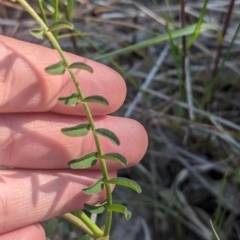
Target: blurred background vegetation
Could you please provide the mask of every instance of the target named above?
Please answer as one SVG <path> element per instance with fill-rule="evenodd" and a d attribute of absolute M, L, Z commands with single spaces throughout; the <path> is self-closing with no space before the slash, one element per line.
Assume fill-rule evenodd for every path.
<path fill-rule="evenodd" d="M 240 146 L 240 66 L 239 62 L 240 44 L 239 30 L 240 26 L 240 0 L 178 0 L 138 0 L 61 0 L 57 18 L 73 22 L 76 28 L 72 31 L 59 32 L 58 37 L 64 50 L 104 63 L 115 69 L 125 78 L 128 89 L 126 101 L 116 115 L 134 118 L 145 126 L 149 137 L 149 148 L 142 162 L 133 168 L 120 171 L 119 174 L 136 180 L 143 187 L 143 192 L 140 196 L 126 189 L 118 188 L 114 191 L 115 198 L 125 203 L 133 213 L 133 218 L 127 222 L 122 215 L 115 215 L 112 237 L 113 240 L 181 240 L 204 239 L 208 240 L 221 239 L 235 240 L 240 239 L 240 203 L 239 198 L 240 164 L 239 158 Z M 0 34 L 51 47 L 47 40 L 39 40 L 29 35 L 29 30 L 38 26 L 16 1 L 0 0 Z M 79 240 L 79 230 L 60 219 L 60 223 L 50 240 Z M 54 21 L 54 0 L 43 0 L 48 22 Z M 37 1 L 31 0 L 32 6 L 40 13 Z M 96 220 L 101 222 L 101 215 Z"/>

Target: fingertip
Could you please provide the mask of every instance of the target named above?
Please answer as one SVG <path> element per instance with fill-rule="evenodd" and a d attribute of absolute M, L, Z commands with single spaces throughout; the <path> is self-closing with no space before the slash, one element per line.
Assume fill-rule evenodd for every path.
<path fill-rule="evenodd" d="M 144 156 L 147 150 L 148 144 L 148 135 L 145 128 L 144 127 L 141 123 L 133 119 L 127 119 L 129 122 L 127 126 L 129 127 L 126 130 L 130 136 L 136 136 L 131 138 L 131 143 L 128 139 L 122 140 L 125 142 L 124 147 L 129 149 L 124 149 L 123 151 L 127 153 L 128 154 L 129 162 L 129 167 L 133 166 L 140 162 Z M 130 145 L 134 147 L 130 148 L 132 147 L 129 148 L 129 143 Z"/>

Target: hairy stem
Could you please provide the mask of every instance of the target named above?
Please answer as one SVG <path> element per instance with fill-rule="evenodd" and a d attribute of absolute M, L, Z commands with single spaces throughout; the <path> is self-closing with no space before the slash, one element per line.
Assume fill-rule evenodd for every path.
<path fill-rule="evenodd" d="M 18 1 L 24 8 L 36 21 L 41 27 L 44 32 L 54 47 L 58 52 L 63 62 L 72 79 L 75 86 L 86 115 L 87 118 L 89 122 L 93 135 L 98 154 L 98 156 L 100 156 L 104 155 L 103 152 L 100 142 L 99 138 L 95 131 L 96 129 L 92 114 L 89 107 L 87 103 L 82 102 L 83 98 L 84 100 L 84 95 L 80 87 L 75 74 L 74 74 L 73 70 L 69 68 L 69 63 L 64 54 L 57 40 L 52 33 L 48 30 L 48 26 L 45 23 L 38 15 L 32 7 L 24 0 L 18 0 Z M 109 180 L 109 176 L 107 166 L 105 160 L 100 157 L 99 159 L 103 176 L 107 198 L 107 206 L 111 205 L 112 203 L 112 196 L 110 184 L 107 183 L 107 180 Z M 104 234 L 105 237 L 108 237 L 110 233 L 110 229 L 112 220 L 112 212 L 108 210 L 108 207 L 107 208 L 107 213 Z"/>

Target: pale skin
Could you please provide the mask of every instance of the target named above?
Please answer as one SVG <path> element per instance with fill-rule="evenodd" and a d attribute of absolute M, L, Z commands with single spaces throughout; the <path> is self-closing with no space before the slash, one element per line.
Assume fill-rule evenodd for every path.
<path fill-rule="evenodd" d="M 67 74 L 60 76 L 53 76 L 45 73 L 44 68 L 59 61 L 59 57 L 56 51 L 47 48 L 5 37 L 0 35 L 0 166 L 13 167 L 9 170 L 0 170 L 0 240 L 44 240 L 45 236 L 43 228 L 39 223 L 45 220 L 82 208 L 84 203 L 94 204 L 104 199 L 104 192 L 90 196 L 83 194 L 81 190 L 92 183 L 101 176 L 99 165 L 89 170 L 70 170 L 67 165 L 68 161 L 95 150 L 95 145 L 91 134 L 81 138 L 73 138 L 65 136 L 60 132 L 61 128 L 86 122 L 83 110 L 80 105 L 74 108 L 58 103 L 58 97 L 67 96 L 75 92 L 75 88 Z M 107 128 L 116 133 L 122 145 L 117 146 L 108 140 L 101 137 L 101 141 L 104 152 L 118 152 L 126 157 L 131 167 L 140 161 L 146 151 L 147 145 L 147 135 L 142 125 L 134 120 L 107 115 L 114 112 L 122 105 L 126 95 L 126 84 L 120 75 L 108 67 L 96 62 L 66 53 L 69 62 L 83 61 L 94 69 L 94 73 L 90 74 L 86 71 L 76 71 L 77 75 L 85 96 L 94 95 L 104 96 L 109 102 L 109 107 L 94 104 L 90 105 L 97 127 Z M 122 166 L 111 162 L 108 166 L 112 177 L 116 175 L 117 170 Z"/>

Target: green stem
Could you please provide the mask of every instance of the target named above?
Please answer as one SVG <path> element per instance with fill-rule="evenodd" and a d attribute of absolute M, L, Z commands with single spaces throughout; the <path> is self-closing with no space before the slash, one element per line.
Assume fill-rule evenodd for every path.
<path fill-rule="evenodd" d="M 38 6 L 40 10 L 40 13 L 45 24 L 48 25 L 48 23 L 45 12 L 44 11 L 43 5 L 42 4 L 42 0 L 38 0 L 37 3 L 38 1 Z"/>
<path fill-rule="evenodd" d="M 74 214 L 78 218 L 83 222 L 84 222 L 85 225 L 94 233 L 94 237 L 95 237 L 99 238 L 103 236 L 103 231 L 95 224 L 93 224 L 93 222 L 91 220 L 83 211 L 79 210 L 80 211 L 75 211 Z"/>
<path fill-rule="evenodd" d="M 95 232 L 90 229 L 89 229 L 87 225 L 77 217 L 70 213 L 67 213 L 61 216 L 61 217 L 68 221 L 69 222 L 70 222 L 74 225 L 81 229 L 86 233 L 90 235 L 91 237 L 95 237 Z"/>
<path fill-rule="evenodd" d="M 54 17 L 53 15 L 54 19 L 54 22 L 57 22 L 59 17 L 59 1 L 58 0 L 54 0 Z M 53 32 L 54 37 L 57 39 L 58 35 L 58 31 L 57 30 Z"/>
<path fill-rule="evenodd" d="M 67 11 L 67 15 L 68 21 L 72 22 L 73 18 L 73 14 L 74 4 L 74 0 L 68 0 Z"/>
<path fill-rule="evenodd" d="M 100 142 L 99 138 L 95 131 L 96 129 L 92 114 L 89 107 L 87 103 L 82 102 L 83 98 L 84 100 L 84 95 L 82 91 L 79 86 L 76 76 L 73 71 L 73 70 L 69 68 L 69 64 L 57 40 L 52 33 L 53 32 L 48 31 L 48 27 L 45 23 L 38 15 L 30 5 L 24 0 L 18 0 L 18 1 L 29 13 L 37 22 L 41 27 L 47 36 L 54 47 L 58 52 L 68 71 L 72 79 L 77 91 L 88 120 L 93 134 L 94 139 L 98 154 L 98 156 L 100 156 L 104 155 L 103 152 Z M 111 206 L 112 202 L 112 196 L 110 184 L 107 183 L 107 180 L 109 180 L 109 176 L 107 167 L 106 163 L 104 159 L 99 158 L 100 163 L 102 172 L 104 179 L 105 188 L 107 197 L 107 206 Z M 104 237 L 108 237 L 110 233 L 111 224 L 112 220 L 112 212 L 108 210 L 108 207 L 107 207 L 107 211 L 105 227 L 104 232 Z"/>
<path fill-rule="evenodd" d="M 59 11 L 59 1 L 58 0 L 54 0 L 54 22 L 58 21 Z"/>

